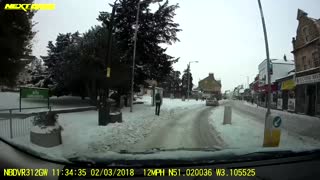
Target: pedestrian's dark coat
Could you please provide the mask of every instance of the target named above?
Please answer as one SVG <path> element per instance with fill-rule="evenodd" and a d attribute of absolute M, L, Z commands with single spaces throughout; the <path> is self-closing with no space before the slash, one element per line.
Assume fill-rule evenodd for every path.
<path fill-rule="evenodd" d="M 158 92 L 155 96 L 155 102 L 158 103 L 162 104 L 162 100 L 160 94 Z"/>

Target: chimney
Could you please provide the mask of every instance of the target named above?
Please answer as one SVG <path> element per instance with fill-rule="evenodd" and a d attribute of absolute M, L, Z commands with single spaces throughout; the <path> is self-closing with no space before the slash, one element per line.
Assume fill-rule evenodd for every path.
<path fill-rule="evenodd" d="M 297 18 L 297 20 L 299 20 L 303 17 L 307 17 L 309 15 L 307 13 L 300 9 L 298 9 Z"/>
<path fill-rule="evenodd" d="M 294 36 L 292 39 L 293 49 L 295 49 L 295 44 L 296 40 Z"/>
<path fill-rule="evenodd" d="M 209 73 L 209 77 L 214 79 L 214 74 L 213 73 Z"/>
<path fill-rule="evenodd" d="M 285 54 L 283 58 L 284 58 L 284 61 L 287 61 L 287 58 Z"/>

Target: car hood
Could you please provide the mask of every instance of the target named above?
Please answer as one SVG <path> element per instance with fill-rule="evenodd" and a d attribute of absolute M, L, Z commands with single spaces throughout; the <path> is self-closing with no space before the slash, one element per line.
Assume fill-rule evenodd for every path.
<path fill-rule="evenodd" d="M 290 149 L 269 148 L 247 149 L 242 148 L 240 149 L 226 149 L 222 150 L 218 149 L 185 149 L 182 148 L 178 149 L 154 149 L 149 151 L 137 152 L 129 152 L 125 151 L 121 152 L 109 152 L 101 154 L 76 156 L 68 159 L 70 162 L 79 163 L 101 164 L 100 163 L 111 165 L 129 165 L 137 166 L 138 164 L 143 165 L 150 165 L 173 164 L 191 164 L 208 163 L 210 164 L 215 163 L 228 162 L 257 160 L 277 158 L 282 158 L 300 155 L 307 153 L 320 153 L 320 149 L 306 149 L 302 148 L 294 150 Z"/>

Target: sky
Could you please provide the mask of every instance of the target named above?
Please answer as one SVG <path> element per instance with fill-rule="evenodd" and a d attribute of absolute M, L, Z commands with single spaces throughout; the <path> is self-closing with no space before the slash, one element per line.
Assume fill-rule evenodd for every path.
<path fill-rule="evenodd" d="M 191 63 L 191 71 L 193 78 L 193 83 L 197 86 L 199 80 L 207 77 L 209 73 L 214 73 L 215 78 L 221 80 L 222 84 L 222 91 L 229 90 L 233 90 L 237 86 L 243 84 L 244 86 L 253 81 L 254 77 L 258 74 L 258 66 L 266 57 L 263 32 L 260 14 L 257 0 L 169 0 L 170 4 L 179 4 L 180 8 L 176 10 L 176 15 L 173 20 L 179 24 L 182 31 L 176 35 L 181 40 L 172 45 L 168 46 L 167 53 L 174 57 L 180 57 L 180 61 L 173 65 L 175 70 L 183 71 L 187 68 L 187 64 L 191 61 L 198 61 L 198 63 Z M 63 33 L 79 31 L 80 33 L 84 33 L 92 26 L 99 24 L 96 19 L 100 11 L 112 11 L 108 4 L 113 2 L 113 0 L 35 0 L 35 3 L 56 3 L 56 9 L 52 11 L 38 11 L 34 17 L 34 21 L 39 23 L 34 27 L 37 33 L 34 39 L 33 53 L 35 56 L 46 55 L 48 41 L 54 41 L 59 33 Z M 270 57 L 280 59 L 286 54 L 287 58 L 293 60 L 292 49 L 292 37 L 295 37 L 298 24 L 296 19 L 298 7 L 307 12 L 309 17 L 320 19 L 320 0 L 261 0 L 265 18 L 269 44 Z M 156 4 L 151 8 L 156 8 Z"/>

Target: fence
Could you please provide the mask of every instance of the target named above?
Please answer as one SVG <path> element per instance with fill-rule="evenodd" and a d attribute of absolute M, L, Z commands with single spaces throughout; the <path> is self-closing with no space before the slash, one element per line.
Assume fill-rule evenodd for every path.
<path fill-rule="evenodd" d="M 32 126 L 32 122 L 33 116 L 28 117 L 22 119 L 18 118 L 14 118 L 12 117 L 8 119 L 0 119 L 0 137 L 11 138 L 27 135 L 29 133 Z"/>
<path fill-rule="evenodd" d="M 14 109 L 1 109 L 0 112 L 0 137 L 8 138 L 12 138 L 29 135 L 31 129 L 33 125 L 32 123 L 34 116 L 39 113 L 32 112 L 34 113 L 21 114 L 23 113 L 13 113 L 13 111 L 19 111 L 19 107 Z M 58 114 L 65 113 L 79 112 L 92 110 L 96 110 L 96 107 L 92 106 L 91 107 L 69 108 L 70 109 L 56 110 L 51 111 L 54 112 Z M 22 108 L 25 109 L 30 109 L 45 108 L 43 107 L 38 107 L 34 108 Z M 50 112 L 51 110 L 51 106 L 49 110 Z M 48 112 L 46 111 L 41 111 L 44 112 Z"/>
<path fill-rule="evenodd" d="M 15 108 L 13 109 L 1 109 L 0 112 L 0 137 L 8 138 L 12 138 L 22 136 L 28 135 L 30 132 L 32 125 L 32 121 L 35 115 L 35 113 L 23 114 L 15 114 L 12 112 L 16 111 L 19 111 L 19 108 Z M 30 108 L 22 108 L 25 109 L 32 109 L 45 108 L 43 107 L 34 107 Z"/>

